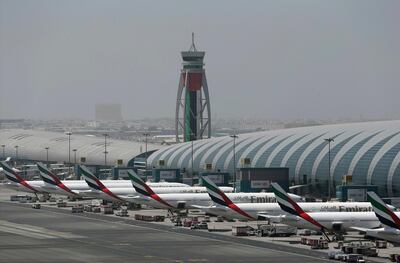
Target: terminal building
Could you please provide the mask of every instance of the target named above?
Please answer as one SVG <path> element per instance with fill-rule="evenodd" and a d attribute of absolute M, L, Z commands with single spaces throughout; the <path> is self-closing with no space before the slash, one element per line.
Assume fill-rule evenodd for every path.
<path fill-rule="evenodd" d="M 146 147 L 145 142 L 137 142 L 114 139 L 89 135 L 72 134 L 35 130 L 13 129 L 2 129 L 0 132 L 0 155 L 2 159 L 10 157 L 19 163 L 28 163 L 37 161 L 53 163 L 68 163 L 72 165 L 77 164 L 84 164 L 91 167 L 97 171 L 106 167 L 108 168 L 117 166 L 121 167 L 138 168 L 145 168 L 145 158 L 158 149 L 166 147 L 160 144 L 147 143 L 147 154 L 145 151 Z"/>
<path fill-rule="evenodd" d="M 154 152 L 147 161 L 148 168 L 159 169 L 179 169 L 189 173 L 199 175 L 212 172 L 232 174 L 242 169 L 279 168 L 287 168 L 289 176 L 289 185 L 307 185 L 323 194 L 327 192 L 329 183 L 333 193 L 341 184 L 347 184 L 365 186 L 369 185 L 376 186 L 379 194 L 384 197 L 400 197 L 400 121 L 380 121 L 372 122 L 338 124 L 266 131 L 239 135 L 235 138 L 228 136 L 183 143 L 167 147 Z"/>

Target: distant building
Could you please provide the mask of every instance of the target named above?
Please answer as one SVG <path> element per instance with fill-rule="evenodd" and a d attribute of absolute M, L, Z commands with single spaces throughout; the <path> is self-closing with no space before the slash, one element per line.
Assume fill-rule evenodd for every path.
<path fill-rule="evenodd" d="M 85 157 L 85 164 L 90 165 L 104 165 L 104 137 L 89 136 L 80 134 L 72 133 L 71 138 L 71 150 L 69 153 L 69 143 L 68 136 L 64 133 L 22 129 L 8 129 L 0 131 L 0 143 L 5 146 L 0 148 L 0 160 L 9 157 L 23 161 L 47 161 L 47 157 L 50 162 L 67 162 L 69 161 L 81 163 L 81 158 Z M 143 154 L 145 143 L 108 138 L 107 143 L 107 165 L 114 166 L 118 160 L 122 160 L 123 165 L 133 166 L 134 159 Z M 166 147 L 162 145 L 149 142 L 147 148 L 149 152 Z M 49 147 L 48 156 L 45 147 Z M 18 145 L 18 152 L 15 150 Z"/>
<path fill-rule="evenodd" d="M 24 127 L 26 124 L 24 119 L 0 119 L 0 128 L 3 129 L 10 129 Z"/>
<path fill-rule="evenodd" d="M 121 104 L 96 104 L 95 107 L 95 120 L 98 121 L 122 121 L 122 117 Z"/>

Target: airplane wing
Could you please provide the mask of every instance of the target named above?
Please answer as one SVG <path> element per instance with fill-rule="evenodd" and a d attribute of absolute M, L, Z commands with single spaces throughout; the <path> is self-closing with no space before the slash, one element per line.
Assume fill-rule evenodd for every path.
<path fill-rule="evenodd" d="M 192 205 L 193 208 L 198 209 L 207 209 L 213 206 L 206 206 L 196 205 Z"/>
<path fill-rule="evenodd" d="M 289 186 L 289 190 L 293 190 L 301 188 L 307 187 L 310 185 L 308 184 L 299 184 L 301 185 L 297 185 Z"/>
<path fill-rule="evenodd" d="M 286 217 L 284 216 L 286 215 L 273 215 L 266 213 L 261 212 L 257 214 L 259 220 L 268 220 L 274 223 L 278 223 L 282 222 L 282 218 Z"/>
<path fill-rule="evenodd" d="M 214 211 L 214 213 L 223 212 L 229 211 L 230 209 L 225 207 L 213 205 L 212 206 L 208 206 L 192 205 L 193 208 L 200 209 L 205 212 L 208 213 L 212 214 Z"/>
<path fill-rule="evenodd" d="M 371 229 L 359 227 L 351 227 L 351 229 L 358 231 L 364 232 L 366 236 L 369 236 L 377 238 L 386 240 L 392 243 L 396 247 L 400 245 L 400 231 L 397 231 L 393 229 L 387 229 L 380 227 L 382 228 Z"/>
<path fill-rule="evenodd" d="M 366 228 L 360 227 L 351 227 L 349 228 L 357 231 L 366 232 L 377 232 L 384 231 L 384 229 L 383 228 L 373 229 Z"/>

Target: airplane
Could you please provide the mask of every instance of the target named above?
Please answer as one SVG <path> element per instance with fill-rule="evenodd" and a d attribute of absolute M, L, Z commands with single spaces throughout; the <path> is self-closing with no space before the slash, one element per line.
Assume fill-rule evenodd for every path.
<path fill-rule="evenodd" d="M 209 194 L 215 205 L 207 207 L 197 207 L 208 213 L 217 215 L 232 219 L 237 219 L 250 221 L 263 220 L 280 220 L 282 213 L 280 205 L 276 203 L 237 203 L 226 194 L 221 191 L 212 181 L 205 177 L 202 177 Z M 370 204 L 366 202 L 335 202 L 323 203 L 309 202 L 311 203 L 303 202 L 299 204 L 303 210 L 310 212 L 327 212 L 336 211 L 342 213 L 345 211 L 372 211 L 372 208 Z M 295 200 L 292 195 L 288 194 L 291 200 Z"/>
<path fill-rule="evenodd" d="M 374 211 L 377 217 L 383 226 L 379 228 L 375 229 L 371 229 L 358 227 L 354 227 L 355 230 L 365 232 L 366 236 L 369 236 L 389 241 L 400 245 L 400 212 L 393 212 L 391 208 L 386 204 L 384 202 L 375 192 L 367 192 L 367 198 L 369 202 L 371 202 Z"/>
<path fill-rule="evenodd" d="M 138 193 L 139 193 L 143 196 L 135 199 L 137 203 L 151 206 L 156 208 L 178 210 L 192 208 L 196 208 L 213 205 L 213 201 L 207 193 L 184 193 L 162 194 L 157 193 L 156 190 L 151 187 L 147 184 L 137 175 L 128 171 L 128 175 L 131 180 L 133 185 Z M 273 193 L 232 193 L 231 188 L 229 187 L 220 187 L 220 191 L 228 196 L 237 202 L 248 202 L 252 201 L 257 202 L 274 202 L 275 200 Z M 293 197 L 297 199 L 301 199 L 301 197 L 293 195 Z M 208 191 L 207 187 L 202 187 L 205 192 Z"/>
<path fill-rule="evenodd" d="M 43 180 L 37 181 L 29 181 L 22 178 L 17 169 L 13 168 L 4 161 L 0 161 L 0 165 L 5 174 L 6 178 L 11 182 L 2 184 L 2 185 L 16 191 L 20 191 L 30 193 L 49 193 L 51 189 L 49 186 L 49 182 L 45 183 Z M 81 193 L 90 191 L 92 189 L 82 180 L 58 180 L 67 188 L 74 192 L 79 192 Z M 109 188 L 129 188 L 134 191 L 130 180 L 102 180 L 103 184 Z M 155 187 L 165 187 L 163 188 L 171 187 L 176 188 L 181 187 L 186 188 L 190 186 L 181 183 L 159 182 L 157 183 L 148 183 Z M 70 195 L 71 193 L 68 194 L 64 191 L 60 190 L 60 194 Z M 54 181 L 56 177 L 52 179 Z"/>
<path fill-rule="evenodd" d="M 84 192 L 83 195 L 94 198 L 98 198 L 114 202 L 129 202 L 138 203 L 139 195 L 131 183 L 131 188 L 109 188 L 105 185 L 85 167 L 81 165 L 80 168 L 82 172 L 82 175 L 87 184 L 91 188 L 91 192 Z M 154 183 L 148 183 L 154 188 L 154 192 L 159 194 L 164 193 L 198 193 L 206 191 L 204 187 L 193 187 L 189 186 L 185 187 L 163 187 L 164 184 Z M 226 191 L 233 191 L 233 188 L 227 186 Z M 134 174 L 137 176 L 132 170 L 128 170 L 128 174 Z"/>
<path fill-rule="evenodd" d="M 277 183 L 271 183 L 272 187 L 277 199 L 277 201 L 283 211 L 285 211 L 287 214 L 280 217 L 282 223 L 300 228 L 317 230 L 322 232 L 329 241 L 329 237 L 325 233 L 329 231 L 336 233 L 354 229 L 354 227 L 371 228 L 375 228 L 380 226 L 380 222 L 373 212 L 306 212 L 291 198 L 288 195 Z"/>

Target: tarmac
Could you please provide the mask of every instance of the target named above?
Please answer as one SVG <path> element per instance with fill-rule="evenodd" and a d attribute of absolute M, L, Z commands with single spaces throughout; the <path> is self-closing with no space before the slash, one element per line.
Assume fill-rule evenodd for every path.
<path fill-rule="evenodd" d="M 165 226 L 131 220 L 127 223 L 119 218 L 90 214 L 77 215 L 65 210 L 54 211 L 58 208 L 43 208 L 39 210 L 33 209 L 28 205 L 0 202 L 0 262 L 103 262 L 327 262 L 315 255 L 308 256 L 247 244 L 247 240 L 220 240 L 225 237 L 217 238 L 207 232 L 195 231 L 184 233 L 175 228 L 163 229 Z M 201 236 L 195 234 L 200 233 L 206 234 Z"/>
<path fill-rule="evenodd" d="M 336 262 L 327 259 L 327 250 L 313 250 L 298 243 L 299 237 L 280 238 L 256 237 L 236 237 L 227 232 L 210 232 L 203 230 L 193 230 L 182 227 L 174 227 L 169 220 L 162 223 L 146 222 L 133 219 L 135 213 L 148 215 L 167 214 L 165 210 L 143 210 L 129 211 L 130 217 L 125 218 L 109 215 L 90 213 L 71 214 L 71 208 L 57 208 L 54 203 L 43 203 L 42 209 L 32 209 L 32 204 L 24 204 L 8 201 L 11 195 L 17 193 L 0 187 L 0 262 Z M 208 227 L 228 229 L 237 224 L 242 225 L 247 223 L 241 222 L 229 222 L 217 223 L 211 222 Z M 376 262 L 389 262 L 386 258 L 369 258 Z M 82 203 L 90 203 L 90 200 Z M 390 248 L 387 252 L 394 250 Z"/>

